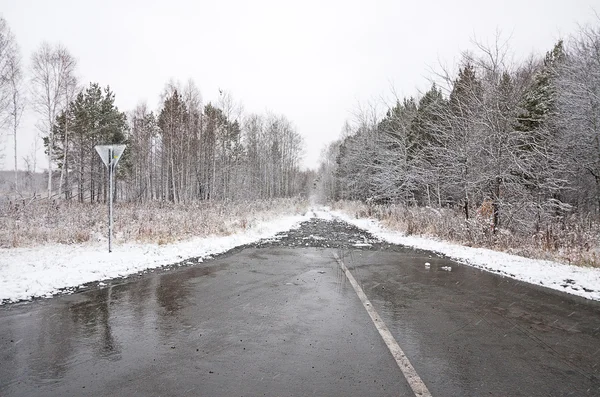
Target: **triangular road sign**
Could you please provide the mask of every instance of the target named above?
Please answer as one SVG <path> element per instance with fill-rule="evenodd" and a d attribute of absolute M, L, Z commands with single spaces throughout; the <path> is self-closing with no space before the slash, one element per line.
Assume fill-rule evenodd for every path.
<path fill-rule="evenodd" d="M 113 147 L 113 161 L 114 167 L 116 167 L 118 162 L 120 159 L 125 149 L 126 145 L 112 145 Z"/>
<path fill-rule="evenodd" d="M 108 145 L 98 145 L 94 147 L 100 156 L 104 164 L 108 167 L 109 154 L 109 150 L 110 146 Z"/>
<path fill-rule="evenodd" d="M 121 157 L 126 145 L 96 145 L 95 148 L 107 168 L 110 163 L 109 154 L 112 148 L 112 163 L 115 168 Z"/>

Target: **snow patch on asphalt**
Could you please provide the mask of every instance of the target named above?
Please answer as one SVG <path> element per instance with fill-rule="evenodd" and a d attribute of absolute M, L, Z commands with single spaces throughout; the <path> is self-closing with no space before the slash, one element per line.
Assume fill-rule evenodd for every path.
<path fill-rule="evenodd" d="M 310 239 L 314 240 L 323 241 L 327 239 L 325 237 L 317 236 L 311 234 L 307 237 L 303 237 L 303 240 L 307 240 Z"/>
<path fill-rule="evenodd" d="M 364 218 L 355 219 L 342 212 L 329 210 L 325 208 L 318 211 L 314 211 L 317 216 L 323 215 L 326 220 L 336 217 L 357 227 L 367 231 L 379 239 L 392 243 L 440 253 L 464 264 L 515 279 L 576 295 L 592 300 L 600 300 L 600 269 L 581 267 L 544 260 L 531 259 L 483 248 L 472 248 L 424 237 L 409 236 L 385 229 L 377 220 Z"/>
<path fill-rule="evenodd" d="M 114 246 L 112 254 L 108 252 L 105 244 L 65 245 L 58 244 L 29 248 L 0 249 L 0 304 L 31 299 L 35 297 L 50 297 L 59 292 L 72 293 L 82 285 L 87 283 L 126 276 L 143 271 L 181 262 L 189 258 L 199 257 L 199 263 L 238 246 L 254 243 L 262 239 L 273 237 L 279 233 L 299 227 L 300 223 L 311 218 L 312 212 L 305 215 L 289 216 L 259 224 L 240 233 L 227 236 L 212 236 L 163 245 L 151 244 L 126 244 Z M 105 285 L 100 281 L 99 286 Z"/>
<path fill-rule="evenodd" d="M 368 243 L 357 243 L 353 244 L 354 247 L 361 248 L 365 248 L 372 247 L 372 244 Z"/>

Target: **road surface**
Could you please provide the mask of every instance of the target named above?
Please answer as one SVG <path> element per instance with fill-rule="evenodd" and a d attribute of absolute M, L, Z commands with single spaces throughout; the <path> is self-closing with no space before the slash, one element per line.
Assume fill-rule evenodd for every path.
<path fill-rule="evenodd" d="M 243 247 L 197 265 L 165 269 L 87 288 L 84 292 L 28 303 L 0 306 L 0 396 L 134 395 L 155 396 L 514 396 L 600 396 L 600 304 L 481 271 L 426 252 L 379 242 L 367 233 L 340 221 L 312 220 L 296 230 L 252 246 Z"/>

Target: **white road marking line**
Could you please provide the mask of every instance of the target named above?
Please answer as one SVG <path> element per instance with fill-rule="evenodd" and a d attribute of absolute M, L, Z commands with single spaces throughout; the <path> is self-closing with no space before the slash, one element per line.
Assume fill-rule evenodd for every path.
<path fill-rule="evenodd" d="M 384 341 L 413 391 L 415 396 L 424 397 L 433 397 L 416 371 L 402 350 L 385 324 L 372 305 L 364 292 L 351 273 L 338 255 L 334 252 L 334 257 L 344 272 L 347 278 L 351 284 L 372 320 L 380 335 Z"/>

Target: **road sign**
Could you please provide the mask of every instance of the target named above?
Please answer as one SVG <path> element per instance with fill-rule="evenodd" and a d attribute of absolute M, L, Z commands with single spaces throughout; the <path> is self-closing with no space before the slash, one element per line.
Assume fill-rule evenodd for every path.
<path fill-rule="evenodd" d="M 95 148 L 108 170 L 109 179 L 108 188 L 109 193 L 108 212 L 108 245 L 109 253 L 112 252 L 113 217 L 113 187 L 114 171 L 119 160 L 126 146 L 127 145 L 97 145 Z"/>
<path fill-rule="evenodd" d="M 110 152 L 112 152 L 112 161 L 114 168 L 116 166 L 126 146 L 127 145 L 96 145 L 95 148 L 104 163 L 106 167 L 109 167 L 109 161 L 111 156 Z"/>

